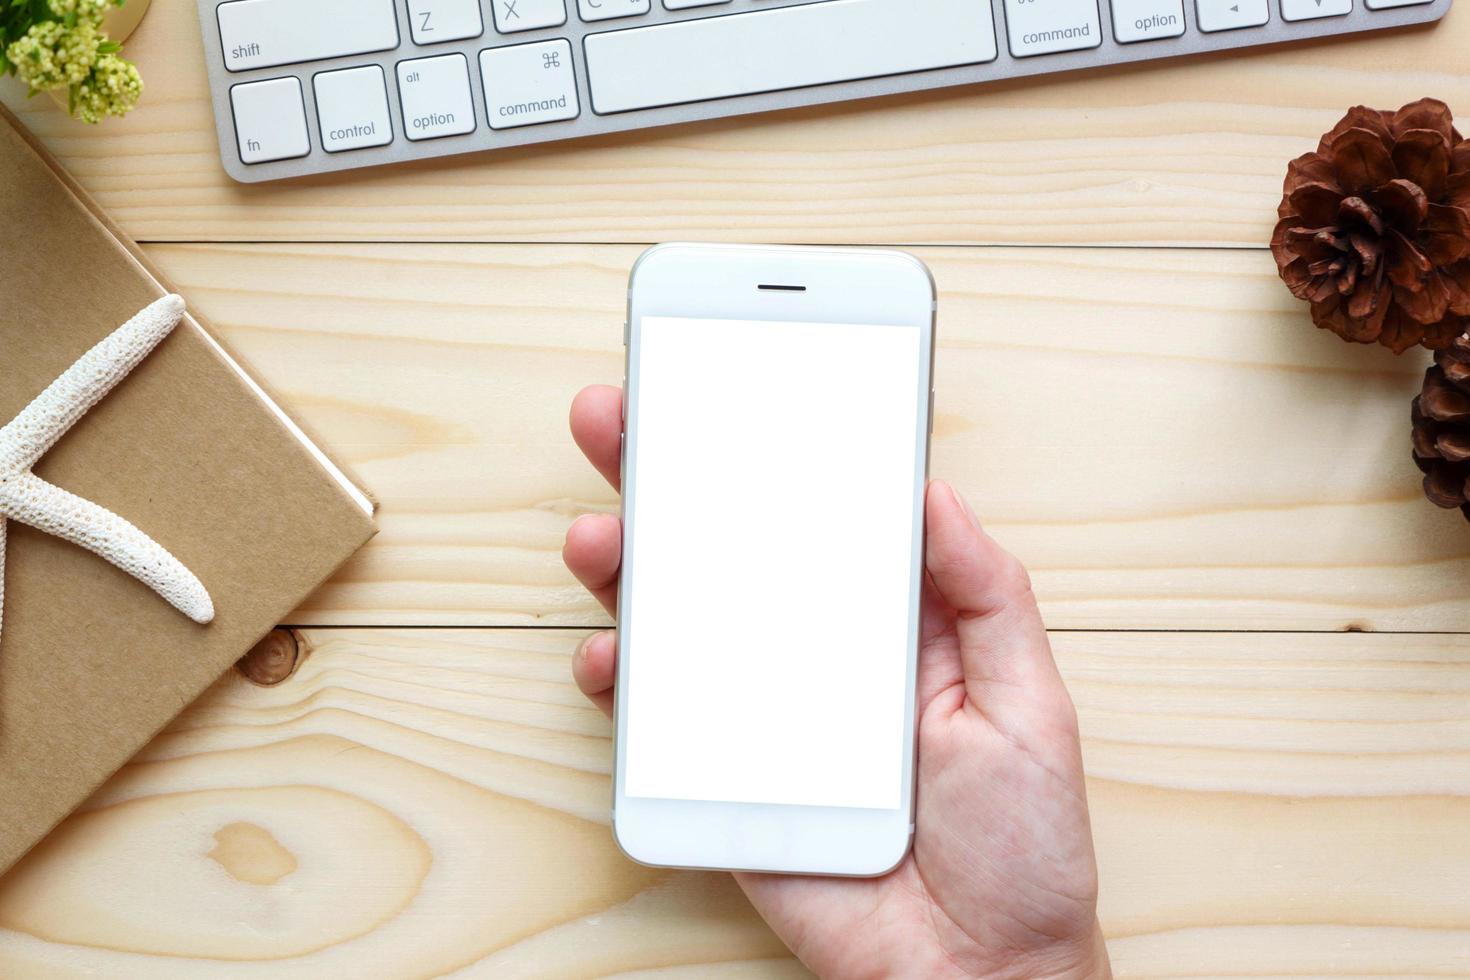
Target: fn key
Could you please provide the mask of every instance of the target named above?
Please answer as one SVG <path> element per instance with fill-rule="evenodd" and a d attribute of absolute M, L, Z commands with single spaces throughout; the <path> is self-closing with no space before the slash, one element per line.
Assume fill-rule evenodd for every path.
<path fill-rule="evenodd" d="M 258 82 L 237 84 L 231 88 L 230 94 L 240 158 L 246 165 L 306 156 L 310 150 L 300 82 L 294 76 Z"/>

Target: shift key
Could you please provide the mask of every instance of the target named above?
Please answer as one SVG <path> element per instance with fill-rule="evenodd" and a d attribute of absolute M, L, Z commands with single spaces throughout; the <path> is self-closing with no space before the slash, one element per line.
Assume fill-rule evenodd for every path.
<path fill-rule="evenodd" d="M 388 50 L 398 47 L 398 31 L 393 0 L 240 0 L 232 0 L 217 6 L 217 18 L 226 69 L 237 71 Z"/>

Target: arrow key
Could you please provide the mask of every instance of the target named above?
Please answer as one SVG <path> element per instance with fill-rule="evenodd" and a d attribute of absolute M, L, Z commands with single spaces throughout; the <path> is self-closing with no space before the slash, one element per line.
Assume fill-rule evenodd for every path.
<path fill-rule="evenodd" d="M 1348 15 L 1352 9 L 1352 0 L 1281 0 L 1282 17 L 1287 21 L 1300 21 Z"/>
<path fill-rule="evenodd" d="M 1199 29 L 1204 32 L 1215 32 L 1262 26 L 1269 21 L 1268 0 L 1196 0 Z M 1310 6 L 1315 0 L 1283 0 L 1284 3 L 1295 2 L 1304 2 Z M 1324 0 L 1324 4 L 1339 2 L 1341 0 Z"/>

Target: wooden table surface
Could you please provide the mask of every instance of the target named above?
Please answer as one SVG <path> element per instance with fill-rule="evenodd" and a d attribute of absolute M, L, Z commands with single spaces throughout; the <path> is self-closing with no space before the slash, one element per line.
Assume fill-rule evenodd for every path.
<path fill-rule="evenodd" d="M 304 661 L 290 680 L 269 689 L 227 675 L 0 885 L 0 977 L 805 977 L 724 875 L 643 870 L 619 856 L 608 832 L 610 728 L 570 687 L 566 661 L 581 635 L 607 622 L 559 564 L 561 534 L 574 516 L 616 504 L 565 434 L 567 401 L 581 385 L 619 380 L 623 277 L 641 245 L 671 238 L 909 245 L 933 267 L 942 293 L 934 472 L 959 484 L 997 536 L 1029 563 L 1081 721 L 1103 885 L 1101 913 L 1120 976 L 1470 975 L 1470 526 L 1424 501 L 1408 451 L 1408 408 L 1428 357 L 1348 346 L 1317 330 L 1276 278 L 1267 242 L 1285 166 L 1355 102 L 1390 108 L 1433 94 L 1470 116 L 1470 8 L 1429 29 L 853 104 L 248 188 L 229 183 L 217 161 L 194 3 L 157 0 L 128 49 L 149 83 L 144 103 L 130 118 L 88 129 L 7 83 L 0 94 L 157 261 L 264 381 L 381 498 L 381 535 L 290 619 Z"/>

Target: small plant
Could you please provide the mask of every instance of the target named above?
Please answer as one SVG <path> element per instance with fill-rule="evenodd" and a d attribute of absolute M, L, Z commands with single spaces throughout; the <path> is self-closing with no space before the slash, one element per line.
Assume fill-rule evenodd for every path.
<path fill-rule="evenodd" d="M 91 124 L 107 116 L 122 116 L 135 107 L 144 86 L 135 65 L 118 55 L 122 45 L 109 39 L 103 29 L 103 18 L 110 6 L 122 6 L 124 0 L 0 0 L 0 75 L 15 75 L 28 86 L 30 93 L 66 88 L 69 115 Z"/>

